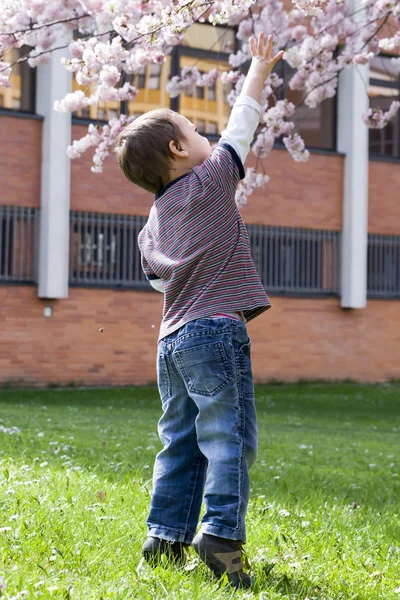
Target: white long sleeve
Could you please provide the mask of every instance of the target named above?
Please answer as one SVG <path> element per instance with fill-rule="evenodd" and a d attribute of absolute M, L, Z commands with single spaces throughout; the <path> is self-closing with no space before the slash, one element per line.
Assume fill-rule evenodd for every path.
<path fill-rule="evenodd" d="M 162 293 L 164 293 L 165 292 L 163 280 L 161 279 L 151 279 L 153 280 L 149 280 L 149 282 L 154 289 Z"/>
<path fill-rule="evenodd" d="M 260 120 L 260 106 L 258 102 L 249 96 L 239 96 L 236 101 L 232 109 L 227 128 L 221 134 L 221 138 L 220 143 L 226 142 L 233 147 L 244 164 L 250 149 L 251 143 Z"/>

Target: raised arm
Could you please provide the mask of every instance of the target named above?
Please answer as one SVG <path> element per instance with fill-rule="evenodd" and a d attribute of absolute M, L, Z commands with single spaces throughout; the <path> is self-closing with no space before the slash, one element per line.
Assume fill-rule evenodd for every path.
<path fill-rule="evenodd" d="M 266 47 L 264 41 L 264 33 L 260 32 L 257 43 L 254 37 L 250 38 L 249 43 L 251 52 L 252 60 L 248 73 L 245 79 L 241 93 L 237 99 L 231 113 L 227 127 L 221 134 L 221 143 L 227 143 L 232 146 L 241 159 L 242 163 L 244 163 L 248 154 L 252 140 L 260 119 L 260 102 L 264 83 L 274 67 L 283 55 L 283 50 L 271 59 L 271 55 L 273 42 L 273 37 L 269 35 Z"/>

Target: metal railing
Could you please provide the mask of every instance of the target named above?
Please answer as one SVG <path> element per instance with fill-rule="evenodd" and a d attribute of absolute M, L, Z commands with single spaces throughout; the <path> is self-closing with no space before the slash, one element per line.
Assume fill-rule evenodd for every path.
<path fill-rule="evenodd" d="M 317 230 L 300 228 L 276 227 L 257 225 L 246 225 L 249 234 L 253 259 L 259 275 L 267 291 L 274 293 L 289 293 L 313 295 L 338 295 L 340 278 L 340 231 Z"/>
<path fill-rule="evenodd" d="M 367 283 L 367 293 L 369 297 L 386 298 L 400 298 L 400 236 L 394 236 L 375 234 L 369 234 L 368 238 Z"/>
<path fill-rule="evenodd" d="M 70 216 L 70 259 L 69 263 L 70 283 L 78 285 L 89 285 L 113 287 L 127 287 L 148 289 L 149 285 L 141 268 L 140 257 L 137 241 L 138 234 L 147 221 L 147 217 L 137 216 L 71 211 Z"/>
<path fill-rule="evenodd" d="M 39 209 L 17 206 L 10 206 L 0 205 L 0 281 L 17 282 L 37 282 L 37 259 L 39 240 Z"/>
<path fill-rule="evenodd" d="M 277 227 L 249 224 L 245 226 L 249 234 L 253 259 L 261 279 L 267 291 L 273 294 L 288 294 L 313 296 L 328 295 L 336 296 L 340 294 L 340 232 L 299 228 Z M 70 215 L 70 236 L 69 273 L 71 285 L 115 287 L 150 290 L 141 267 L 140 254 L 137 243 L 138 235 L 148 217 L 72 211 Z M 39 243 L 39 208 L 0 205 L 0 282 L 37 282 L 37 263 Z M 400 236 L 368 234 L 367 286 L 368 297 L 400 299 Z"/>
<path fill-rule="evenodd" d="M 339 232 L 277 227 L 267 227 L 259 225 L 247 225 L 253 258 L 259 274 L 267 290 L 274 292 L 284 292 L 337 295 L 339 288 Z M 119 286 L 150 289 L 141 268 L 137 237 L 146 222 L 147 217 L 73 211 L 71 215 L 70 254 L 70 283 L 84 285 Z"/>

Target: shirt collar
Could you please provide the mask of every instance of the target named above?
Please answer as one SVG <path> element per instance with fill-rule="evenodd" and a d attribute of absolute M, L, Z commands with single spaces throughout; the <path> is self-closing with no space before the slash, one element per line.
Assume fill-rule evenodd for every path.
<path fill-rule="evenodd" d="M 156 200 L 162 196 L 166 191 L 176 183 L 191 173 L 191 171 L 188 173 L 186 173 L 175 179 L 171 181 L 163 187 L 160 191 L 156 193 L 155 198 Z"/>

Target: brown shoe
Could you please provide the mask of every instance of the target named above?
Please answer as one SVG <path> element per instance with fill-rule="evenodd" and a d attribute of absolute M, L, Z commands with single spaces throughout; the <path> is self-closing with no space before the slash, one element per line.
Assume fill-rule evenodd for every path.
<path fill-rule="evenodd" d="M 228 580 L 233 587 L 238 588 L 251 588 L 251 580 L 249 575 L 243 571 L 242 552 L 242 542 L 218 537 L 200 532 L 194 539 L 192 544 L 196 552 L 204 563 L 208 566 L 218 579 L 226 572 Z"/>

